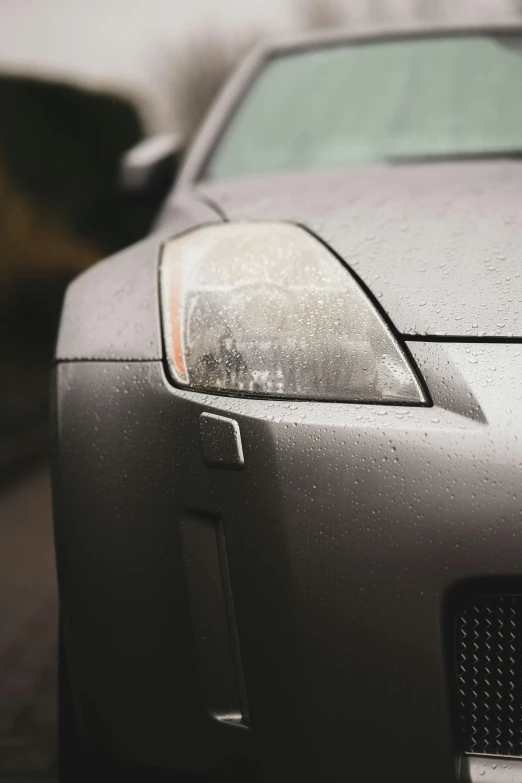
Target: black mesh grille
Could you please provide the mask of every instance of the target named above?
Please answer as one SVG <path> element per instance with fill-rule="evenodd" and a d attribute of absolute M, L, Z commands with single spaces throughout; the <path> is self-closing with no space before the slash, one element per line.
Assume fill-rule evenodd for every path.
<path fill-rule="evenodd" d="M 462 750 L 467 753 L 510 756 L 522 756 L 522 596 L 490 595 L 476 598 L 465 606 L 458 618 L 456 632 L 456 648 L 459 710 L 463 746 Z"/>

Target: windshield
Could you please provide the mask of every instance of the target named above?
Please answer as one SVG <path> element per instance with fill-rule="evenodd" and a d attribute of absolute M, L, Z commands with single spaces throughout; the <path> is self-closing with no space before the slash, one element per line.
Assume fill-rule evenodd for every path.
<path fill-rule="evenodd" d="M 203 173 L 203 179 L 217 180 L 252 177 L 279 172 L 324 168 L 351 167 L 371 164 L 509 155 L 522 153 L 522 35 L 499 35 L 475 34 L 359 42 L 299 51 L 270 59 L 254 81 L 215 148 Z"/>

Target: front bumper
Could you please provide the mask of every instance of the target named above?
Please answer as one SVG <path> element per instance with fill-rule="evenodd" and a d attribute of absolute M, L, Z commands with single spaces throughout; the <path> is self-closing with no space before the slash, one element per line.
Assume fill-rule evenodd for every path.
<path fill-rule="evenodd" d="M 237 399 L 181 391 L 168 384 L 161 362 L 71 362 L 56 366 L 56 432 L 54 478 L 55 527 L 62 609 L 78 707 L 90 739 L 124 758 L 154 765 L 206 772 L 232 780 L 289 781 L 385 780 L 440 782 L 458 778 L 459 757 L 452 712 L 452 686 L 445 618 L 453 587 L 472 577 L 520 576 L 522 447 L 521 399 L 522 345 L 410 342 L 409 347 L 427 381 L 434 407 L 402 407 Z M 204 463 L 199 432 L 200 413 L 215 412 L 239 422 L 245 461 L 244 470 L 219 470 Z M 217 530 L 217 561 L 208 531 Z M 223 635 L 223 612 L 232 633 Z"/>

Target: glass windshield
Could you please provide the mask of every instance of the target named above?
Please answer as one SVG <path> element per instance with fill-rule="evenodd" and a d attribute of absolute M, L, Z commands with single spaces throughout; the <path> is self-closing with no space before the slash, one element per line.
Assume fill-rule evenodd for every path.
<path fill-rule="evenodd" d="M 324 168 L 350 167 L 373 164 L 522 154 L 522 35 L 476 35 L 412 38 L 354 43 L 304 50 L 273 58 L 267 62 L 233 116 L 206 166 L 203 177 L 212 180 L 252 177 L 279 172 Z"/>

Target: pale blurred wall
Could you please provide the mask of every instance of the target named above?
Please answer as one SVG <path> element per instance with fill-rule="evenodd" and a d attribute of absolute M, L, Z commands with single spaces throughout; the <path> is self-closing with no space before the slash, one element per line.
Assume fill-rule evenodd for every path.
<path fill-rule="evenodd" d="M 229 37 L 251 29 L 276 31 L 295 27 L 300 5 L 308 0 L 0 0 L 0 69 L 69 79 L 83 83 L 116 88 L 136 100 L 150 130 L 160 130 L 175 126 L 175 107 L 168 88 L 170 82 L 164 66 L 180 42 L 210 30 Z M 521 0 L 338 0 L 354 22 L 393 17 L 436 16 L 503 18 L 520 12 Z"/>

